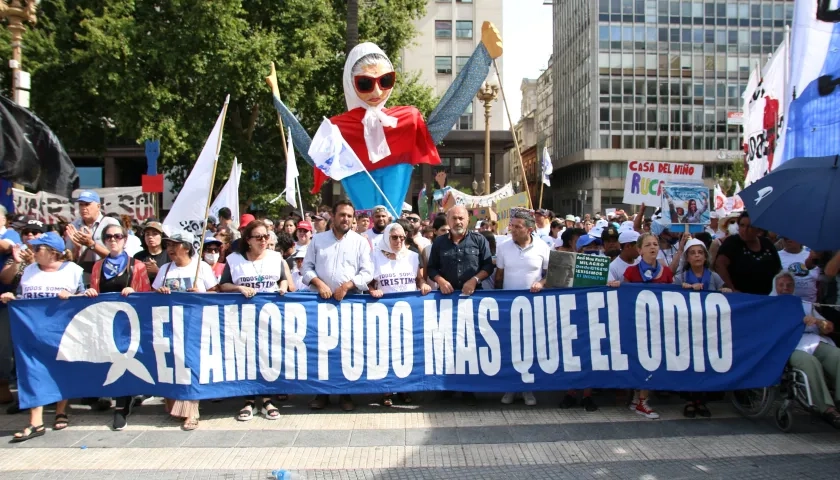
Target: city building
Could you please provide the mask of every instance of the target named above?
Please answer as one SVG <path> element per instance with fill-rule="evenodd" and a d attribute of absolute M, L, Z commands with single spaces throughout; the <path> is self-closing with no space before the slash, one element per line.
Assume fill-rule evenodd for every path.
<path fill-rule="evenodd" d="M 407 72 L 418 73 L 422 82 L 432 87 L 439 98 L 445 93 L 480 42 L 482 24 L 486 21 L 491 21 L 504 36 L 502 17 L 502 0 L 427 0 L 426 15 L 414 23 L 417 33 L 412 45 L 401 52 L 400 69 Z M 485 108 L 481 101 L 475 98 L 451 131 L 444 139 L 438 150 L 449 179 L 457 183 L 460 188 L 469 188 L 474 180 L 479 185 L 485 185 L 484 174 Z M 491 105 L 489 123 L 491 138 L 490 156 L 491 191 L 508 178 L 508 166 L 504 159 L 505 152 L 513 145 L 512 134 L 504 126 L 505 112 L 500 92 Z M 421 166 L 420 175 L 414 175 L 409 193 L 411 198 L 406 200 L 410 203 L 416 202 L 416 195 L 424 184 L 432 186 L 434 176 L 431 168 Z M 487 83 L 499 85 L 500 81 L 492 67 Z M 502 72 L 504 55 L 495 61 Z"/>
<path fill-rule="evenodd" d="M 666 0 L 553 0 L 553 106 L 554 110 L 552 208 L 564 213 L 597 212 L 613 207 L 626 207 L 622 202 L 626 165 L 629 160 L 666 161 L 703 164 L 706 183 L 712 186 L 715 176 L 725 174 L 734 159 L 741 158 L 741 127 L 727 121 L 729 113 L 739 112 L 750 70 L 767 58 L 782 41 L 785 25 L 792 24 L 793 0 L 670 1 Z"/>

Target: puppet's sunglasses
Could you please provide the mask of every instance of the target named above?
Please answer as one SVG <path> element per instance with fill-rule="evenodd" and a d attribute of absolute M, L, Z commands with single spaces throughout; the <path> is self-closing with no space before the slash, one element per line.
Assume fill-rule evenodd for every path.
<path fill-rule="evenodd" d="M 358 92 L 363 94 L 370 93 L 374 90 L 374 86 L 378 83 L 381 90 L 388 90 L 392 89 L 395 83 L 396 76 L 396 72 L 390 72 L 378 77 L 373 77 L 365 75 L 358 75 L 354 77 L 355 86 Z"/>

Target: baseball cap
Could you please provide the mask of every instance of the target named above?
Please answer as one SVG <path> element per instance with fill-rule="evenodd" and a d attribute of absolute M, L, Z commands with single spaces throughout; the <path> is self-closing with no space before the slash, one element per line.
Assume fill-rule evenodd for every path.
<path fill-rule="evenodd" d="M 619 227 L 618 231 L 621 233 L 628 231 L 633 231 L 634 229 L 634 223 L 631 221 L 627 221 L 622 223 Z"/>
<path fill-rule="evenodd" d="M 15 221 L 11 224 L 11 227 L 17 230 L 26 230 L 37 231 L 41 233 L 45 233 L 45 228 L 44 223 L 30 216 L 21 215 L 21 216 L 16 217 Z"/>
<path fill-rule="evenodd" d="M 313 219 L 323 220 L 326 220 L 326 218 L 320 214 L 316 214 L 311 217 Z"/>
<path fill-rule="evenodd" d="M 632 229 L 628 231 L 624 231 L 620 233 L 619 238 L 619 243 L 621 244 L 634 243 L 638 241 L 640 234 Z"/>
<path fill-rule="evenodd" d="M 607 228 L 605 227 L 609 226 L 609 222 L 603 219 L 599 219 L 596 223 L 595 226 L 598 227 Z"/>
<path fill-rule="evenodd" d="M 605 228 L 606 227 L 599 225 L 597 225 L 591 229 L 588 235 L 596 238 L 600 238 Z"/>
<path fill-rule="evenodd" d="M 90 190 L 86 190 L 82 191 L 78 198 L 75 200 L 76 202 L 95 203 L 101 203 L 100 196 L 95 192 Z"/>
<path fill-rule="evenodd" d="M 175 230 L 169 237 L 164 240 L 164 242 L 177 243 L 182 243 L 192 245 L 195 240 L 195 236 L 191 233 L 186 231 L 180 230 Z"/>
<path fill-rule="evenodd" d="M 301 259 L 305 258 L 307 247 L 305 246 L 303 247 L 299 247 L 292 256 L 293 259 Z"/>
<path fill-rule="evenodd" d="M 240 230 L 243 229 L 249 224 L 255 220 L 255 219 L 254 215 L 246 213 L 240 216 L 239 227 Z"/>
<path fill-rule="evenodd" d="M 549 210 L 545 209 L 539 209 L 535 211 L 536 216 L 537 215 L 540 215 L 546 217 L 550 217 L 551 215 Z"/>
<path fill-rule="evenodd" d="M 605 240 L 610 239 L 618 239 L 620 235 L 618 229 L 614 226 L 610 226 L 602 230 L 601 239 Z"/>
<path fill-rule="evenodd" d="M 157 231 L 163 234 L 165 233 L 164 228 L 161 223 L 157 222 L 147 222 L 144 226 L 143 230 L 145 231 L 147 229 L 152 229 Z"/>
<path fill-rule="evenodd" d="M 306 221 L 299 221 L 296 227 L 296 231 L 302 229 L 310 232 L 314 230 L 311 223 Z"/>
<path fill-rule="evenodd" d="M 708 251 L 705 245 L 702 241 L 695 238 L 693 238 L 689 240 L 685 243 L 684 250 L 687 253 L 690 248 L 694 246 L 701 246 L 704 250 Z"/>
<path fill-rule="evenodd" d="M 217 239 L 210 233 L 209 233 L 205 236 L 203 244 L 206 245 L 210 243 L 215 243 L 221 245 L 222 243 L 221 241 Z"/>
<path fill-rule="evenodd" d="M 601 240 L 590 235 L 582 235 L 578 240 L 576 244 L 576 251 L 591 244 Z"/>
<path fill-rule="evenodd" d="M 570 214 L 565 216 L 565 221 L 569 221 L 574 222 L 576 221 L 574 215 L 573 215 Z"/>
<path fill-rule="evenodd" d="M 207 223 L 215 225 L 218 224 L 218 220 L 215 216 L 211 215 L 207 217 Z"/>
<path fill-rule="evenodd" d="M 65 249 L 65 242 L 57 233 L 53 232 L 49 232 L 29 242 L 29 246 L 43 245 L 47 246 L 59 252 L 63 252 Z"/>

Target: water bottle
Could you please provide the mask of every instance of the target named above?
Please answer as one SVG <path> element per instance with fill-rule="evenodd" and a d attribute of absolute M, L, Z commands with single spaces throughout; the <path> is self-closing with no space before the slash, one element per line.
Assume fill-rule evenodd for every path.
<path fill-rule="evenodd" d="M 292 475 L 292 472 L 285 470 L 275 470 L 270 473 L 276 480 L 298 480 L 298 477 Z"/>

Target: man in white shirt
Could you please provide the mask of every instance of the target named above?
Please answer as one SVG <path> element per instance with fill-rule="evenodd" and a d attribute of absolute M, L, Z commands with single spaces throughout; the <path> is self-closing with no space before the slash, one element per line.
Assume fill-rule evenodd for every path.
<path fill-rule="evenodd" d="M 795 288 L 794 295 L 798 296 L 806 301 L 814 303 L 817 301 L 817 281 L 820 274 L 820 270 L 816 263 L 819 257 L 813 252 L 805 249 L 801 243 L 789 238 L 784 238 L 784 249 L 778 252 L 782 265 L 782 269 L 790 272 L 794 276 L 795 284 Z"/>
<path fill-rule="evenodd" d="M 385 206 L 375 206 L 372 212 L 372 227 L 364 233 L 371 245 L 375 247 L 380 240 L 386 227 L 391 221 L 391 216 Z"/>
<path fill-rule="evenodd" d="M 349 293 L 355 293 L 367 290 L 367 285 L 373 280 L 373 267 L 371 255 L 371 246 L 365 238 L 350 229 L 355 211 L 352 203 L 342 200 L 336 203 L 333 210 L 333 220 L 332 229 L 315 235 L 307 249 L 303 264 L 302 282 L 324 299 L 332 298 L 339 302 Z M 323 409 L 329 402 L 329 395 L 318 395 L 309 403 L 312 409 Z M 340 395 L 340 406 L 345 411 L 352 411 L 354 407 L 351 397 L 347 395 Z"/>
<path fill-rule="evenodd" d="M 534 293 L 540 292 L 545 284 L 545 273 L 548 267 L 550 252 L 548 245 L 533 236 L 535 225 L 534 218 L 528 213 L 524 211 L 516 211 L 512 214 L 508 228 L 511 233 L 511 240 L 496 246 L 496 261 L 495 282 L 496 289 L 513 290 L 522 290 L 527 289 Z M 536 405 L 536 400 L 532 392 L 527 391 L 521 393 L 525 404 L 531 406 Z M 516 392 L 507 392 L 501 399 L 502 404 L 512 404 L 516 396 Z"/>
<path fill-rule="evenodd" d="M 553 213 L 549 210 L 545 209 L 540 209 L 535 211 L 535 229 L 537 237 L 545 236 L 550 234 L 550 225 L 551 221 L 554 217 Z"/>
<path fill-rule="evenodd" d="M 640 234 L 633 230 L 626 230 L 621 232 L 618 239 L 621 249 L 619 256 L 614 259 L 610 264 L 608 282 L 622 282 L 624 278 L 624 272 L 629 267 L 638 264 L 639 260 L 639 254 L 637 244 Z"/>
<path fill-rule="evenodd" d="M 101 211 L 101 201 L 99 196 L 95 191 L 82 191 L 76 200 L 79 217 L 67 226 L 65 234 L 65 247 L 72 251 L 74 260 L 83 268 L 85 273 L 84 278 L 85 285 L 89 285 L 89 278 L 93 263 L 108 255 L 109 251 L 102 241 L 102 233 L 106 227 L 113 225 L 120 226 L 119 221 L 111 217 L 105 217 Z"/>

